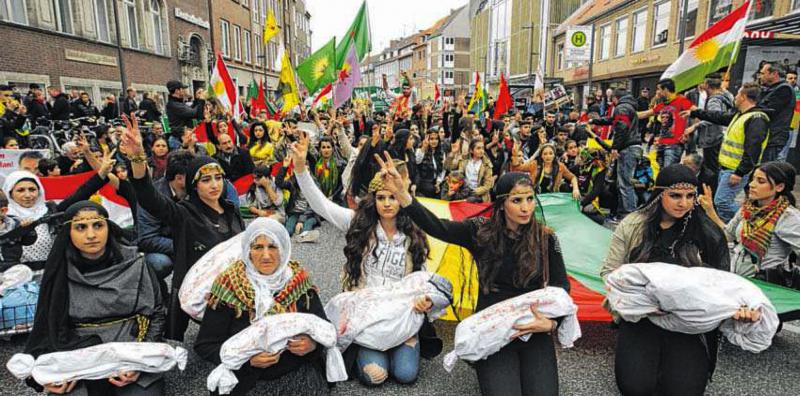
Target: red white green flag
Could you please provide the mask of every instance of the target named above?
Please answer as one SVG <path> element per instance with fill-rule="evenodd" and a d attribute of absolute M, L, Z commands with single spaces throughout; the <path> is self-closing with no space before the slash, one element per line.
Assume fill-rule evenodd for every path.
<path fill-rule="evenodd" d="M 681 92 L 702 82 L 707 75 L 727 66 L 734 62 L 739 51 L 740 43 L 744 36 L 748 13 L 751 2 L 747 0 L 738 8 L 703 32 L 694 39 L 687 50 L 662 74 L 661 79 L 672 79 L 675 83 L 677 92 Z"/>

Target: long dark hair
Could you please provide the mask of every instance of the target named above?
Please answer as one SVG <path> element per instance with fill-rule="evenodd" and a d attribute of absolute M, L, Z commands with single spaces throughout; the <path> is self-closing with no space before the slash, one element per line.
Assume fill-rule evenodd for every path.
<path fill-rule="evenodd" d="M 374 193 L 368 193 L 359 203 L 345 237 L 346 243 L 344 250 L 347 261 L 345 265 L 345 274 L 343 282 L 344 289 L 348 290 L 357 287 L 363 275 L 362 270 L 362 264 L 367 248 L 373 246 L 377 238 L 376 230 L 379 225 L 379 220 Z M 411 240 L 407 254 L 411 254 L 413 271 L 419 271 L 428 257 L 429 247 L 425 233 L 415 225 L 408 215 L 401 212 L 396 216 L 396 228 Z M 375 255 L 375 249 L 371 249 L 371 254 Z"/>
<path fill-rule="evenodd" d="M 508 250 L 505 235 L 510 232 L 507 228 L 504 210 L 504 204 L 508 197 L 498 197 L 492 204 L 492 215 L 489 219 L 481 218 L 475 219 L 479 224 L 477 234 L 477 243 L 481 250 L 480 257 L 481 263 L 478 274 L 482 292 L 487 294 L 495 290 L 495 281 L 504 260 L 503 256 Z M 544 282 L 548 281 L 547 277 L 549 241 L 553 231 L 541 223 L 534 216 L 528 224 L 520 225 L 518 229 L 514 234 L 516 237 L 511 248 L 514 258 L 517 263 L 517 269 L 513 281 L 516 287 L 524 287 L 535 277 L 541 274 Z M 513 186 L 533 187 L 530 179 L 521 177 Z"/>
<path fill-rule="evenodd" d="M 678 220 L 681 224 L 681 232 L 671 248 L 673 257 L 678 260 L 678 264 L 687 267 L 693 267 L 704 266 L 701 254 L 715 252 L 714 247 L 726 238 L 721 230 L 707 215 L 699 205 L 695 205 L 693 209 L 682 218 Z M 661 230 L 662 217 L 665 213 L 660 198 L 656 198 L 648 205 L 637 212 L 643 215 L 645 221 L 641 244 L 631 251 L 631 262 L 649 262 Z M 665 189 L 662 194 L 668 193 Z"/>
<path fill-rule="evenodd" d="M 250 130 L 250 140 L 248 146 L 250 148 L 258 144 L 263 145 L 270 141 L 269 135 L 267 127 L 264 123 L 260 122 L 256 122 L 251 125 Z M 262 128 L 263 134 L 261 138 L 256 138 L 255 133 L 255 129 L 260 126 Z"/>
<path fill-rule="evenodd" d="M 794 166 L 787 162 L 778 162 L 775 161 L 762 164 L 757 169 L 765 173 L 770 183 L 773 187 L 779 184 L 784 184 L 784 189 L 781 191 L 776 193 L 776 198 L 782 197 L 783 195 L 792 206 L 796 206 L 796 200 L 792 192 L 795 184 L 796 172 Z"/>
<path fill-rule="evenodd" d="M 556 176 L 559 170 L 559 164 L 557 156 L 557 152 L 555 146 L 550 143 L 546 143 L 540 146 L 539 151 L 538 157 L 536 160 L 538 164 L 538 172 L 535 176 L 534 184 L 535 183 L 537 192 L 542 188 L 539 184 L 539 180 L 541 180 L 541 176 L 544 171 L 545 163 L 544 165 L 543 154 L 544 150 L 550 148 L 553 152 L 554 157 L 550 166 L 550 170 L 551 180 L 555 181 Z M 552 190 L 557 190 L 557 186 L 552 186 Z"/>

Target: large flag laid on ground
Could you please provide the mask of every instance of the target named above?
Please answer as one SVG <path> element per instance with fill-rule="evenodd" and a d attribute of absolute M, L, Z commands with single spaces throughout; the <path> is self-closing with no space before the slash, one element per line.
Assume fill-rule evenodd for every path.
<path fill-rule="evenodd" d="M 352 44 L 347 54 L 347 58 L 338 73 L 338 79 L 334 87 L 334 108 L 340 108 L 352 95 L 353 90 L 360 81 L 361 77 L 360 67 L 355 48 Z"/>
<path fill-rule="evenodd" d="M 662 74 L 661 79 L 668 78 L 674 80 L 677 92 L 681 92 L 702 82 L 705 76 L 729 65 L 734 62 L 739 51 L 740 43 L 744 36 L 750 1 L 746 1 L 741 6 L 697 36 L 692 42 L 687 50 Z"/>
<path fill-rule="evenodd" d="M 476 71 L 476 88 L 467 108 L 469 112 L 470 111 L 474 111 L 479 117 L 485 109 L 487 105 L 487 100 L 480 79 L 480 74 Z"/>
<path fill-rule="evenodd" d="M 300 104 L 300 99 L 294 71 L 291 65 L 291 61 L 289 55 L 289 51 L 284 48 L 281 65 L 281 70 L 279 78 L 278 90 L 283 100 L 283 105 L 281 109 L 282 113 L 287 114 L 296 106 Z"/>
<path fill-rule="evenodd" d="M 235 115 L 239 112 L 238 97 L 235 86 L 230 76 L 220 53 L 217 53 L 215 65 L 210 79 L 211 91 L 225 110 L 230 112 Z"/>
<path fill-rule="evenodd" d="M 297 74 L 300 79 L 305 85 L 309 93 L 313 93 L 330 83 L 336 81 L 336 62 L 335 58 L 336 54 L 335 37 L 306 59 L 297 67 Z"/>
<path fill-rule="evenodd" d="M 279 32 L 280 28 L 278 27 L 276 19 L 273 13 L 272 9 L 269 9 L 265 22 L 264 26 L 263 39 L 263 43 L 267 44 L 272 37 L 273 37 Z"/>
<path fill-rule="evenodd" d="M 539 194 L 541 205 L 537 205 L 537 217 L 555 231 L 559 240 L 571 288 L 570 294 L 578 308 L 578 316 L 581 321 L 611 321 L 610 314 L 601 306 L 606 293 L 603 281 L 599 273 L 612 236 L 612 231 L 597 224 L 581 213 L 574 200 L 567 194 Z M 479 292 L 476 267 L 468 251 L 458 246 L 445 243 L 429 236 L 430 251 L 427 269 L 448 278 L 453 285 L 454 307 L 459 318 L 463 319 L 473 312 Z M 749 279 L 761 289 L 773 304 L 783 321 L 800 319 L 800 291 L 790 289 L 753 279 Z M 425 198 L 417 199 L 438 217 L 456 221 L 460 221 L 479 214 L 489 204 L 461 202 L 449 202 Z M 454 320 L 453 310 L 449 310 L 445 319 Z"/>
<path fill-rule="evenodd" d="M 365 0 L 359 10 L 355 18 L 346 33 L 341 37 L 336 50 L 336 59 L 337 71 L 341 68 L 346 59 L 348 51 L 352 43 L 355 47 L 357 56 L 359 61 L 363 60 L 366 55 L 371 51 L 371 44 L 370 31 L 367 8 L 366 0 Z"/>
<path fill-rule="evenodd" d="M 501 72 L 499 91 L 497 99 L 495 103 L 495 110 L 493 115 L 493 119 L 497 120 L 507 113 L 513 106 L 513 100 L 510 94 L 508 86 L 503 74 Z"/>

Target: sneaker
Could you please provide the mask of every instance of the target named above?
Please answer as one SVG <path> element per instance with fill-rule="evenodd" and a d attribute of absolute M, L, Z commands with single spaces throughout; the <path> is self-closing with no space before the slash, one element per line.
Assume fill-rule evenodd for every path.
<path fill-rule="evenodd" d="M 300 243 L 311 243 L 316 242 L 319 237 L 319 231 L 317 230 L 309 230 L 311 231 L 306 231 L 301 233 L 297 238 Z"/>

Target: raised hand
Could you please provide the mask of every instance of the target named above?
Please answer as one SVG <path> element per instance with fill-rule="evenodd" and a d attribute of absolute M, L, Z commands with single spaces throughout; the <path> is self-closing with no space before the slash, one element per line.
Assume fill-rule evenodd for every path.
<path fill-rule="evenodd" d="M 138 126 L 138 120 L 135 114 L 131 114 L 130 118 L 124 114 L 121 116 L 126 128 L 125 128 L 122 135 L 122 141 L 120 149 L 130 156 L 137 156 L 145 154 L 142 136 Z"/>
<path fill-rule="evenodd" d="M 703 183 L 703 193 L 698 198 L 698 202 L 700 205 L 709 216 L 716 214 L 715 209 L 713 203 L 713 197 L 711 188 L 707 185 Z"/>
<path fill-rule="evenodd" d="M 108 177 L 116 162 L 113 158 L 116 150 L 105 150 L 99 164 L 97 171 L 99 176 L 104 179 Z"/>
<path fill-rule="evenodd" d="M 399 173 L 394 164 L 393 160 L 388 152 L 384 152 L 384 160 L 376 153 L 374 157 L 380 166 L 380 175 L 384 182 L 384 188 L 393 194 L 398 201 L 403 207 L 407 206 L 412 203 L 412 198 L 408 190 L 409 184 Z"/>
<path fill-rule="evenodd" d="M 309 144 L 309 140 L 308 136 L 304 131 L 300 131 L 298 140 L 290 145 L 290 150 L 291 159 L 294 161 L 295 173 L 301 173 L 305 171 L 306 167 L 306 158 Z"/>

